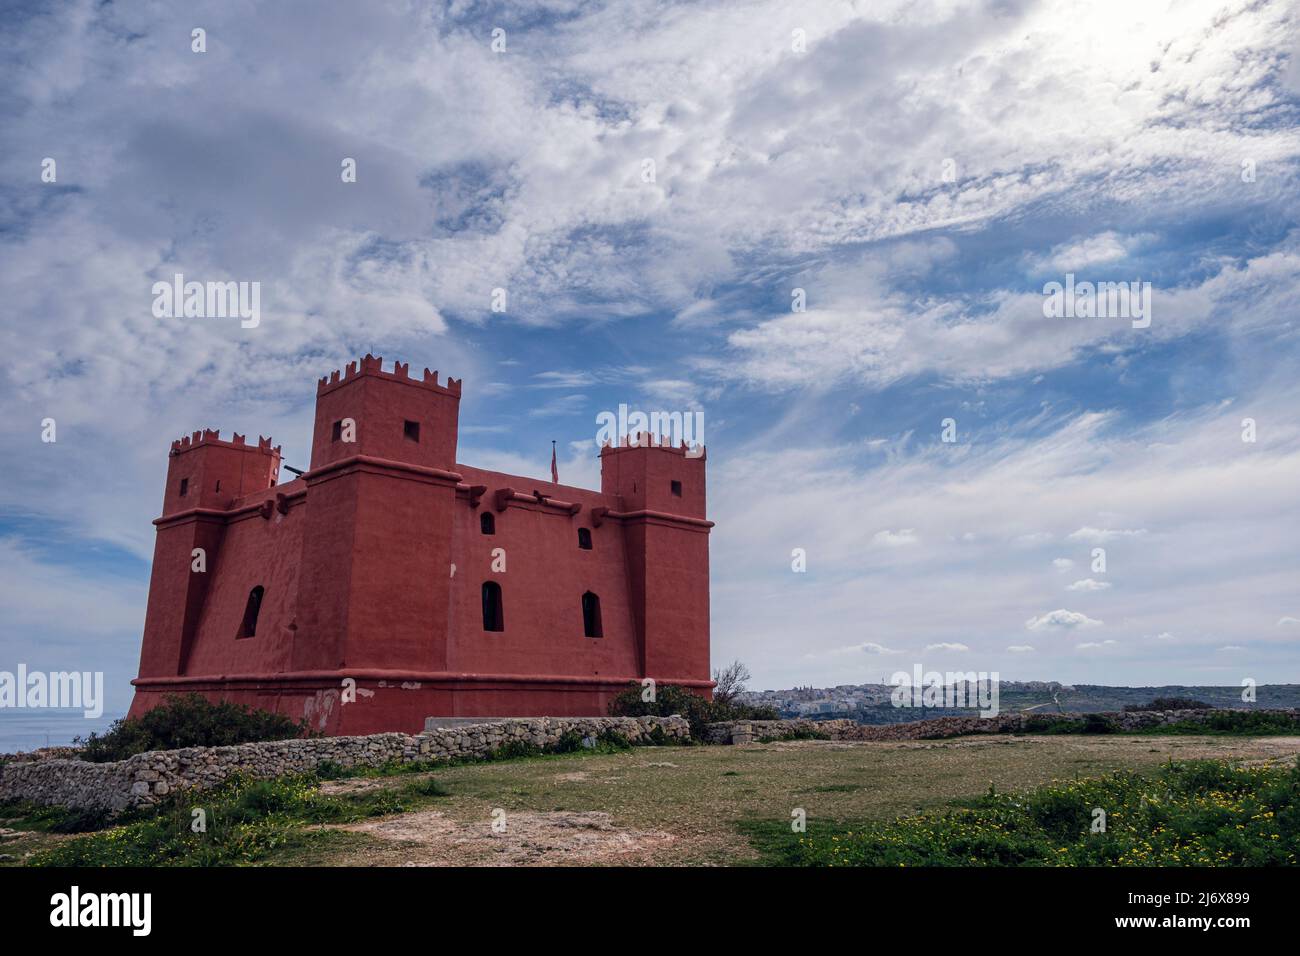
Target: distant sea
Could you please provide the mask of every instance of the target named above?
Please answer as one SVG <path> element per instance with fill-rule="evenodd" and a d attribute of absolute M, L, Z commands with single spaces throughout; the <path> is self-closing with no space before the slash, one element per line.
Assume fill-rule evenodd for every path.
<path fill-rule="evenodd" d="M 81 710 L 0 708 L 0 754 L 32 750 L 49 746 L 65 746 L 71 744 L 74 737 L 88 735 L 92 732 L 102 733 L 122 714 L 105 712 L 100 718 L 86 718 Z"/>

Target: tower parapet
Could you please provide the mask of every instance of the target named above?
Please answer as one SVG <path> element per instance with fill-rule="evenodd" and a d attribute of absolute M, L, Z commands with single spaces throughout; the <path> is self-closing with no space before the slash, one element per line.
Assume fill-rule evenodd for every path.
<path fill-rule="evenodd" d="M 708 522 L 706 518 L 705 455 L 702 446 L 698 452 L 648 433 L 639 433 L 615 446 L 608 444 L 601 448 L 601 486 L 603 495 L 619 497 L 625 509 L 622 518 L 627 558 L 630 607 L 635 628 L 642 676 L 657 678 L 672 674 L 707 674 L 709 670 Z"/>
<path fill-rule="evenodd" d="M 600 451 L 603 494 L 621 496 L 627 510 L 648 510 L 694 518 L 705 518 L 705 449 L 701 446 L 696 450 L 688 447 L 685 442 L 674 446 L 668 437 L 639 432 L 632 436 L 623 436 L 618 447 L 606 442 Z"/>
<path fill-rule="evenodd" d="M 317 395 L 321 396 L 361 376 L 373 376 L 429 388 L 459 397 L 461 393 L 462 380 L 448 378 L 445 386 L 438 384 L 438 371 L 425 368 L 422 379 L 415 379 L 409 375 L 409 363 L 395 361 L 391 372 L 383 371 L 383 359 L 368 353 L 359 360 L 348 363 L 343 371 L 335 370 L 328 376 L 321 377 L 318 382 Z"/>
<path fill-rule="evenodd" d="M 448 378 L 445 385 L 438 384 L 438 372 L 425 369 L 422 380 L 409 376 L 409 363 L 395 362 L 392 371 L 383 370 L 383 359 L 369 354 L 318 381 L 311 461 L 312 470 L 356 456 L 363 456 L 423 467 L 453 470 L 455 462 L 461 380 Z"/>
<path fill-rule="evenodd" d="M 235 500 L 274 486 L 278 480 L 281 457 L 281 445 L 272 446 L 270 437 L 259 436 L 256 446 L 249 444 L 244 435 L 233 433 L 230 440 L 222 440 L 218 429 L 202 429 L 172 442 L 169 457 L 168 476 L 163 509 L 164 516 L 196 508 L 226 508 Z"/>

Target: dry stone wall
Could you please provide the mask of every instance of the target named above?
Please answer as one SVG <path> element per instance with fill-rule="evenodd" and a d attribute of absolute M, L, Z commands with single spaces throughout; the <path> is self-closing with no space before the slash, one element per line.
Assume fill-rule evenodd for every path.
<path fill-rule="evenodd" d="M 800 719 L 738 721 L 708 724 L 707 742 L 716 744 L 756 742 L 767 739 L 791 739 L 803 736 L 819 736 L 837 740 L 887 740 L 932 739 L 980 733 L 1017 733 L 1032 729 L 1033 722 L 1050 721 L 1083 724 L 1090 719 L 1105 718 L 1119 733 L 1179 722 L 1202 723 L 1213 714 L 1222 714 L 1224 709 L 1126 712 L 1043 714 L 1004 713 L 986 718 L 977 715 L 939 718 L 887 725 L 866 725 L 843 719 L 820 721 Z M 1296 717 L 1300 711 L 1293 709 L 1255 710 L 1250 712 L 1282 714 Z"/>
<path fill-rule="evenodd" d="M 158 802 L 178 789 L 213 787 L 237 772 L 261 779 L 310 771 L 327 761 L 346 768 L 376 767 L 395 760 L 403 762 L 483 758 L 510 744 L 529 745 L 545 750 L 554 748 L 569 731 L 592 741 L 609 732 L 620 734 L 635 746 L 666 741 L 687 742 L 691 734 L 685 717 L 648 717 L 518 718 L 458 727 L 429 729 L 418 735 L 391 733 L 354 737 L 327 737 L 147 752 L 113 763 L 93 763 L 75 759 L 14 760 L 0 765 L 0 800 L 15 799 L 73 808 L 118 811 Z"/>

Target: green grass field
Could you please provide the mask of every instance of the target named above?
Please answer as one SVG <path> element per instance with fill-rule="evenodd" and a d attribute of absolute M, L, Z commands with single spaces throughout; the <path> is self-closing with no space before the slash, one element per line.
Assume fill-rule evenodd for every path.
<path fill-rule="evenodd" d="M 858 854 L 840 863 L 959 863 L 954 835 L 945 857 L 874 858 L 859 837 L 870 827 L 875 843 L 902 833 L 893 821 L 922 813 L 931 821 L 952 813 L 1009 813 L 1005 805 L 985 805 L 991 787 L 996 799 L 1056 783 L 1083 800 L 1113 800 L 1109 830 L 1117 835 L 1129 824 L 1130 805 L 1167 762 L 1217 758 L 1248 766 L 1294 766 L 1300 737 L 1052 735 L 1028 737 L 983 736 L 936 741 L 868 742 L 793 741 L 737 747 L 651 747 L 601 753 L 585 752 L 443 767 L 431 771 L 300 778 L 235 786 L 178 800 L 165 809 L 92 834 L 59 833 L 64 816 L 46 811 L 33 816 L 23 808 L 0 809 L 0 827 L 15 830 L 0 845 L 9 865 L 53 863 L 176 865 L 612 865 L 826 863 L 823 839 L 854 832 Z M 1134 772 L 1120 784 L 1078 784 L 1116 771 Z M 196 834 L 191 827 L 194 809 L 204 809 L 207 831 Z M 1091 863 L 1087 843 L 1064 863 Z M 793 834 L 790 822 L 802 811 L 807 833 Z M 1025 849 L 1019 862 L 1045 862 Z M 1033 819 L 1017 821 L 1026 836 Z"/>

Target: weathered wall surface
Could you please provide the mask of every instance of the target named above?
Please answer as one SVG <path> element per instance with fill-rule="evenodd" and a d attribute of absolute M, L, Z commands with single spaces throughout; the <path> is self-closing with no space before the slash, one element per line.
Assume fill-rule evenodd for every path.
<path fill-rule="evenodd" d="M 0 766 L 0 799 L 13 799 L 78 808 L 118 811 L 156 802 L 181 788 L 203 789 L 218 785 L 235 772 L 262 778 L 310 771 L 327 760 L 345 767 L 374 767 L 396 760 L 402 762 L 481 758 L 516 741 L 543 749 L 553 748 L 566 732 L 572 731 L 589 738 L 611 730 L 642 746 L 664 738 L 685 742 L 690 738 L 689 723 L 682 717 L 531 718 L 426 730 L 420 734 L 387 733 L 368 736 L 299 739 L 208 748 L 201 747 L 143 753 L 115 763 L 95 763 L 66 759 L 12 761 Z"/>
<path fill-rule="evenodd" d="M 887 725 L 866 725 L 843 719 L 819 721 L 804 719 L 737 721 L 709 724 L 708 743 L 750 743 L 765 739 L 793 738 L 812 734 L 839 740 L 890 740 L 943 738 L 979 733 L 1011 733 L 1027 731 L 1033 722 L 1054 721 L 1083 724 L 1090 718 L 1104 717 L 1120 732 L 1179 722 L 1203 723 L 1211 715 L 1225 712 L 1218 710 L 1180 710 L 1144 712 L 1109 712 L 1097 714 L 1000 714 L 994 717 L 983 718 L 978 716 L 949 717 Z M 1294 717 L 1300 713 L 1297 709 L 1250 710 L 1250 712 L 1288 715 Z"/>

